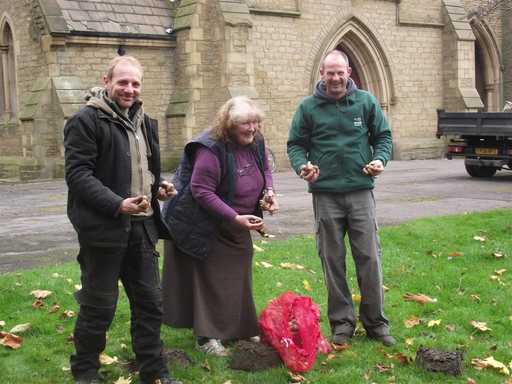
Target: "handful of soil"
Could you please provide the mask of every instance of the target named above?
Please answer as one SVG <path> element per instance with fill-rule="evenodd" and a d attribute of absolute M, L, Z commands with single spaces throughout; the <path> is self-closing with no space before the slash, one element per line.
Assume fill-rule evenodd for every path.
<path fill-rule="evenodd" d="M 271 347 L 263 343 L 244 341 L 243 340 L 238 342 L 233 346 L 230 358 L 229 365 L 230 369 L 247 371 L 251 372 L 258 371 L 274 367 L 280 366 L 282 363 L 278 353 Z"/>
<path fill-rule="evenodd" d="M 463 352 L 459 350 L 455 351 L 443 351 L 420 346 L 417 352 L 415 361 L 417 365 L 429 371 L 436 372 L 444 372 L 444 373 L 456 376 L 461 375 L 463 368 Z"/>

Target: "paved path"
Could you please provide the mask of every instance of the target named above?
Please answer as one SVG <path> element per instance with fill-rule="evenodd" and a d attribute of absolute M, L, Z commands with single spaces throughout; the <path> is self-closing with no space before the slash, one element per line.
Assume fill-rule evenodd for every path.
<path fill-rule="evenodd" d="M 443 215 L 474 211 L 482 211 L 505 207 L 512 208 L 512 172 L 499 171 L 492 179 L 473 179 L 466 174 L 462 160 L 417 160 L 413 161 L 392 161 L 377 181 L 376 193 L 378 217 L 380 225 L 394 224 L 421 217 Z M 74 259 L 77 247 L 76 236 L 66 216 L 66 187 L 63 180 L 18 184 L 0 184 L 0 269 L 0 273 L 38 265 L 54 263 Z M 306 191 L 306 184 L 292 172 L 275 173 L 275 185 L 280 197 L 281 212 L 274 217 L 266 218 L 267 230 L 279 238 L 312 232 L 312 220 L 311 197 Z"/>

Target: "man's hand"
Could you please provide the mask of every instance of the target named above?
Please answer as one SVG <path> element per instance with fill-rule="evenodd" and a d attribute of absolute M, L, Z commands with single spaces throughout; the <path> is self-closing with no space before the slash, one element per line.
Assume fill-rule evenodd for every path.
<path fill-rule="evenodd" d="M 308 160 L 307 164 L 301 166 L 299 176 L 303 179 L 308 182 L 313 183 L 317 180 L 320 174 L 319 166 L 311 164 Z"/>
<path fill-rule="evenodd" d="M 260 201 L 260 206 L 263 211 L 267 211 L 268 212 L 272 215 L 278 211 L 279 207 L 276 196 L 273 190 L 271 189 L 267 189 L 269 190 L 266 190 L 261 200 Z"/>
<path fill-rule="evenodd" d="M 367 175 L 375 177 L 382 173 L 384 170 L 384 166 L 381 160 L 374 160 L 369 163 L 363 168 L 363 173 Z"/>
<path fill-rule="evenodd" d="M 157 198 L 162 201 L 165 201 L 177 195 L 177 192 L 173 184 L 167 181 L 162 181 L 160 184 L 158 192 Z"/>
<path fill-rule="evenodd" d="M 135 214 L 147 211 L 150 206 L 150 203 L 147 196 L 143 195 L 140 196 L 127 198 L 123 200 L 119 209 L 119 214 Z"/>
<path fill-rule="evenodd" d="M 234 220 L 239 225 L 243 228 L 247 229 L 248 230 L 260 230 L 263 228 L 264 224 L 263 220 L 260 217 L 252 215 L 237 215 Z"/>

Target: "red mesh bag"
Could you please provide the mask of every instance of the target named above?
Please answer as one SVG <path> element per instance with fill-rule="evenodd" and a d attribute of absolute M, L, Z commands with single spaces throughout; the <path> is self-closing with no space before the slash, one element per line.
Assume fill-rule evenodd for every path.
<path fill-rule="evenodd" d="M 260 315 L 259 320 L 259 325 L 263 341 L 270 345 L 277 350 L 283 362 L 289 370 L 296 372 L 305 372 L 311 369 L 316 359 L 317 351 L 328 353 L 331 347 L 321 334 L 319 324 L 320 315 L 318 307 L 310 297 L 297 295 L 291 292 L 286 292 L 270 302 Z"/>

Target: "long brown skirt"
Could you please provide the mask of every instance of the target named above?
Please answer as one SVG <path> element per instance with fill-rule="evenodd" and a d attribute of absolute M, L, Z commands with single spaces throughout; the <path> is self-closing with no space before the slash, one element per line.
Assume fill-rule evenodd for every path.
<path fill-rule="evenodd" d="M 257 316 L 252 293 L 252 259 L 253 251 L 250 233 L 232 224 L 223 224 L 212 240 L 211 251 L 206 260 L 198 260 L 179 251 L 170 240 L 164 243 L 164 261 L 162 282 L 163 294 L 163 323 L 176 328 L 192 328 L 196 336 L 200 336 L 225 340 L 244 339 L 258 334 Z"/>

